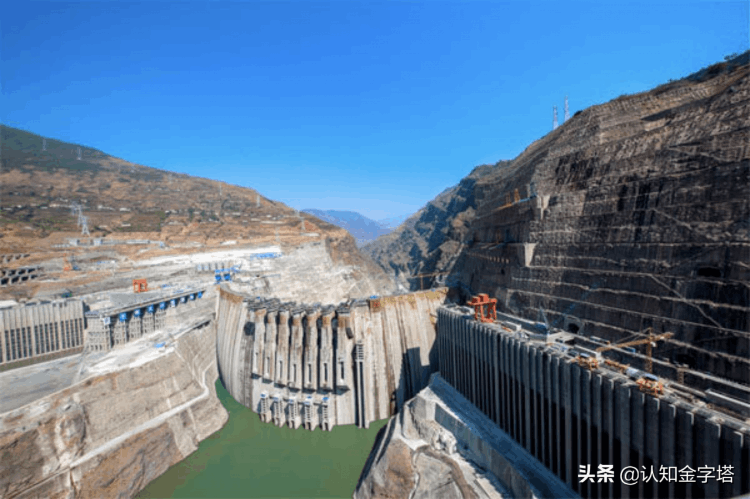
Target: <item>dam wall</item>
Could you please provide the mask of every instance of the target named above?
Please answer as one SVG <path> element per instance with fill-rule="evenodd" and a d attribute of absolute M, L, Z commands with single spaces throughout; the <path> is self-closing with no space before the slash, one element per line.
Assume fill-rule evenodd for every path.
<path fill-rule="evenodd" d="M 438 311 L 437 349 L 441 376 L 513 439 L 582 497 L 731 497 L 750 492 L 750 424 L 718 412 L 703 404 L 692 404 L 669 393 L 656 397 L 643 392 L 625 375 L 603 369 L 589 370 L 577 364 L 554 345 L 531 341 L 516 333 L 509 333 L 498 325 L 476 322 L 466 309 L 442 306 Z M 661 467 L 691 468 L 696 478 L 699 467 L 712 467 L 712 478 L 705 480 L 659 480 Z M 620 471 L 627 466 L 654 471 L 657 480 L 638 480 L 635 485 L 626 485 L 620 481 Z M 614 481 L 579 481 L 579 470 L 587 464 L 596 477 L 598 465 L 613 465 Z M 731 481 L 717 479 L 718 466 L 731 466 Z"/>
<path fill-rule="evenodd" d="M 209 317 L 173 335 L 175 339 L 161 349 L 155 349 L 149 341 L 140 340 L 143 350 L 126 358 L 121 349 L 113 350 L 92 366 L 87 377 L 72 386 L 0 415 L 0 497 L 28 498 L 35 497 L 134 497 L 145 485 L 197 449 L 198 443 L 222 427 L 228 416 L 217 397 L 214 384 L 218 374 L 215 361 L 215 326 Z"/>
<path fill-rule="evenodd" d="M 217 306 L 217 356 L 220 375 L 229 393 L 239 402 L 260 414 L 261 419 L 282 426 L 331 429 L 336 425 L 356 424 L 360 427 L 369 427 L 369 422 L 389 417 L 429 382 L 429 376 L 436 368 L 434 352 L 436 310 L 445 300 L 447 288 L 395 296 L 352 301 L 336 306 L 306 305 L 254 298 L 223 284 Z"/>

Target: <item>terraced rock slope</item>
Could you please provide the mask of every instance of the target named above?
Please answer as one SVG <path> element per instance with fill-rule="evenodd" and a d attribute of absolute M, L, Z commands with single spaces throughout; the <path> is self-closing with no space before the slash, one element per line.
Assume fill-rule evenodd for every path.
<path fill-rule="evenodd" d="M 411 223 L 367 248 L 385 269 L 407 273 L 443 271 L 450 283 L 468 293 L 485 292 L 498 298 L 500 309 L 537 321 L 542 308 L 553 326 L 610 340 L 621 339 L 651 327 L 656 332 L 674 332 L 674 340 L 658 345 L 654 356 L 744 383 L 750 383 L 750 210 L 748 191 L 750 176 L 750 67 L 747 53 L 731 61 L 714 65 L 695 74 L 644 93 L 622 97 L 577 113 L 566 123 L 534 143 L 513 161 L 485 167 L 424 209 Z"/>

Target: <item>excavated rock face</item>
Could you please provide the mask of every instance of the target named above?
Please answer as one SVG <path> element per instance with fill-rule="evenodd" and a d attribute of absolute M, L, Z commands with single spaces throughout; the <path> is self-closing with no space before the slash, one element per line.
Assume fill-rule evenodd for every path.
<path fill-rule="evenodd" d="M 467 499 L 509 497 L 571 497 L 575 493 L 543 467 L 532 463 L 533 458 L 527 455 L 487 418 L 436 374 L 427 386 L 405 405 L 380 433 L 363 470 L 354 493 L 356 499 L 388 497 L 399 498 L 463 498 Z"/>
<path fill-rule="evenodd" d="M 463 217 L 471 228 L 467 239 L 447 235 L 455 244 L 455 263 L 446 267 L 424 266 L 421 271 L 444 270 L 452 272 L 448 282 L 468 293 L 485 292 L 498 298 L 498 309 L 536 320 L 542 307 L 553 326 L 614 341 L 651 327 L 656 332 L 674 332 L 674 340 L 655 348 L 655 356 L 745 383 L 750 382 L 750 339 L 747 335 L 750 297 L 750 209 L 747 189 L 750 178 L 750 149 L 747 144 L 750 121 L 750 68 L 746 53 L 735 60 L 713 66 L 694 75 L 641 94 L 627 96 L 577 113 L 566 123 L 533 144 L 509 164 L 489 169 L 474 182 L 472 208 L 445 214 L 443 227 Z M 405 266 L 415 268 L 414 260 L 407 259 Z"/>
<path fill-rule="evenodd" d="M 215 393 L 214 382 L 218 375 L 215 362 L 215 330 L 209 327 L 191 331 L 176 340 L 174 350 L 146 364 L 92 376 L 84 381 L 0 416 L 0 497 L 134 497 L 145 485 L 197 449 L 198 443 L 223 426 L 228 417 Z"/>

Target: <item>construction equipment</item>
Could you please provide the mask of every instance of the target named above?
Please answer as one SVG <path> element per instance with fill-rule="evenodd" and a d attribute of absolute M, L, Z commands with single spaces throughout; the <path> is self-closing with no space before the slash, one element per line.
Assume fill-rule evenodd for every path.
<path fill-rule="evenodd" d="M 669 332 L 658 335 L 654 335 L 650 326 L 647 330 L 648 337 L 643 339 L 622 343 L 617 343 L 600 347 L 595 350 L 598 352 L 602 352 L 616 348 L 621 348 L 630 347 L 643 344 L 646 344 L 647 349 L 646 353 L 647 357 L 646 366 L 646 371 L 651 374 L 653 366 L 652 353 L 652 348 L 656 346 L 656 342 L 667 339 L 673 336 L 673 333 Z"/>
<path fill-rule="evenodd" d="M 658 397 L 664 394 L 664 385 L 655 375 L 648 373 L 643 373 L 635 369 L 631 369 L 629 365 L 620 363 L 606 358 L 603 362 L 608 366 L 617 370 L 621 373 L 626 373 L 632 378 L 637 378 L 636 383 L 640 390 L 642 392 L 650 394 L 655 397 Z"/>
<path fill-rule="evenodd" d="M 630 367 L 629 365 L 620 363 L 610 359 L 605 359 L 604 362 L 606 365 L 623 373 Z"/>
<path fill-rule="evenodd" d="M 447 272 L 435 272 L 433 273 L 419 274 L 412 277 L 421 279 L 420 280 L 420 285 L 419 289 L 422 290 L 423 288 L 423 278 L 428 277 L 433 277 L 442 276 L 447 274 Z"/>
<path fill-rule="evenodd" d="M 496 320 L 496 307 L 497 299 L 493 298 L 491 300 L 487 294 L 479 294 L 471 298 L 467 303 L 469 306 L 473 306 L 475 310 L 475 314 L 474 319 L 480 322 L 491 323 Z"/>
<path fill-rule="evenodd" d="M 132 283 L 133 287 L 133 292 L 136 293 L 147 292 L 148 290 L 147 279 L 133 279 Z"/>
<path fill-rule="evenodd" d="M 579 353 L 576 360 L 579 366 L 583 367 L 589 370 L 593 370 L 598 369 L 599 365 L 598 360 L 590 355 L 586 353 Z"/>
<path fill-rule="evenodd" d="M 636 381 L 636 385 L 637 384 L 641 392 L 647 393 L 653 396 L 658 397 L 664 394 L 664 387 L 662 383 L 659 378 L 651 374 L 646 373 L 643 377 Z"/>
<path fill-rule="evenodd" d="M 77 264 L 73 255 L 69 255 L 64 261 L 63 270 L 64 272 L 73 271 L 78 271 L 81 269 L 80 268 Z"/>

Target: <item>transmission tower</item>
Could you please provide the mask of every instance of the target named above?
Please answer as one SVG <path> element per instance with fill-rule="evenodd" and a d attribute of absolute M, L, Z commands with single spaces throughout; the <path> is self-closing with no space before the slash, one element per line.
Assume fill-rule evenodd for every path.
<path fill-rule="evenodd" d="M 77 159 L 80 160 L 82 159 L 82 151 L 80 145 L 77 149 Z"/>
<path fill-rule="evenodd" d="M 81 223 L 82 227 L 82 231 L 81 235 L 84 236 L 89 236 L 91 235 L 89 231 L 88 224 L 88 217 L 84 216 L 82 216 L 82 221 Z"/>
<path fill-rule="evenodd" d="M 47 147 L 46 138 L 43 138 L 43 151 L 46 151 L 47 149 Z"/>
<path fill-rule="evenodd" d="M 565 98 L 564 111 L 564 122 L 567 122 L 570 118 L 569 108 L 568 101 L 568 97 L 566 94 Z"/>
<path fill-rule="evenodd" d="M 553 106 L 553 130 L 557 128 L 558 126 L 558 122 L 557 107 L 555 106 Z"/>

